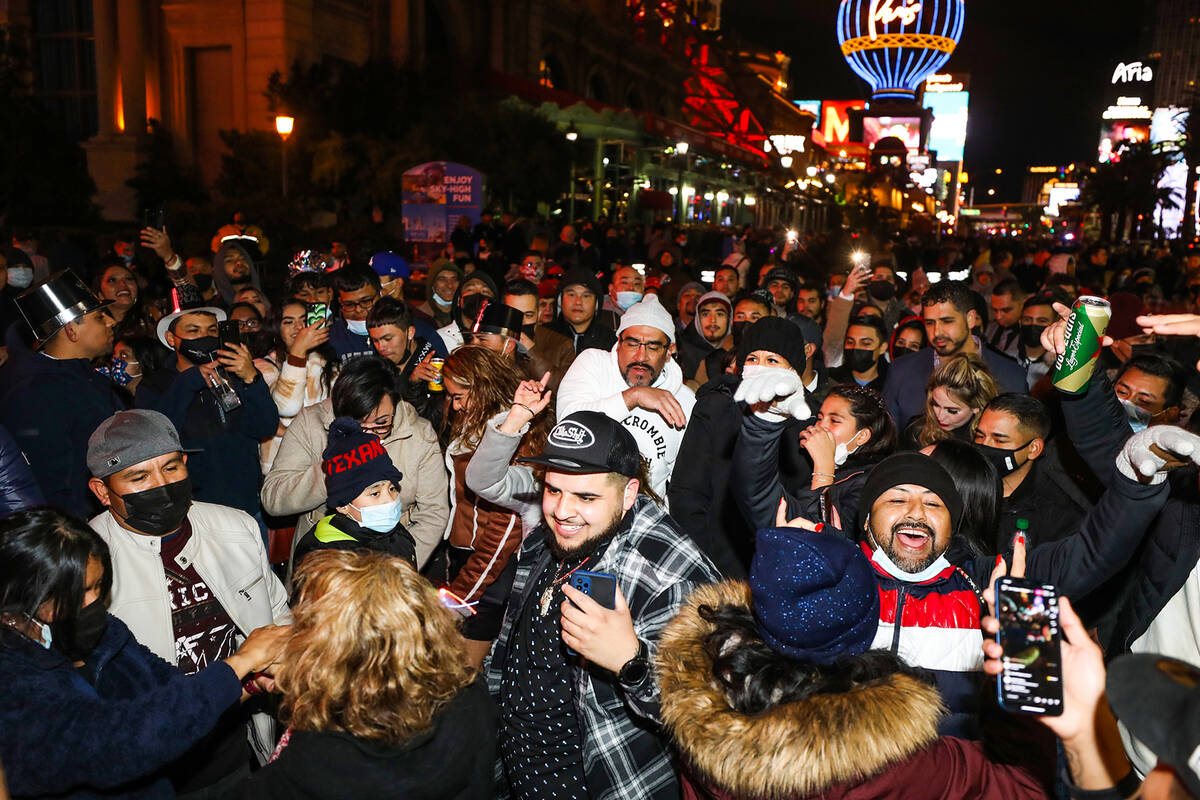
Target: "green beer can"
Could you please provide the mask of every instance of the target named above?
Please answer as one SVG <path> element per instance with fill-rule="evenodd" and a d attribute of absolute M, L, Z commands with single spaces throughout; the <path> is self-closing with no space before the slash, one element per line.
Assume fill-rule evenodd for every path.
<path fill-rule="evenodd" d="M 1065 331 L 1064 351 L 1056 360 L 1053 385 L 1063 393 L 1078 394 L 1084 391 L 1094 371 L 1101 349 L 1101 344 L 1111 316 L 1110 302 L 1098 297 L 1085 295 L 1079 297 L 1074 304 Z"/>

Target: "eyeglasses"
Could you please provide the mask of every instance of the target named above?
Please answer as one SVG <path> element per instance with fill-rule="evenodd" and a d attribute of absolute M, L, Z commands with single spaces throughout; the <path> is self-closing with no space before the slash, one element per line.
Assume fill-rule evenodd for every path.
<path fill-rule="evenodd" d="M 239 320 L 238 322 L 239 330 L 246 331 L 257 331 L 261 329 L 261 321 L 256 319 L 249 319 L 247 320 Z"/>
<path fill-rule="evenodd" d="M 360 301 L 342 301 L 341 306 L 343 310 L 360 311 L 369 311 L 378 300 L 379 296 L 378 294 L 374 296 Z"/>
<path fill-rule="evenodd" d="M 620 345 L 625 349 L 635 353 L 639 349 L 644 348 L 648 354 L 658 354 L 664 352 L 669 344 L 657 341 L 645 341 L 630 337 L 624 337 L 620 339 Z"/>
<path fill-rule="evenodd" d="M 388 417 L 386 418 L 377 418 L 373 423 L 360 423 L 360 427 L 364 432 L 380 436 L 384 433 L 390 431 L 394 421 L 394 417 Z"/>

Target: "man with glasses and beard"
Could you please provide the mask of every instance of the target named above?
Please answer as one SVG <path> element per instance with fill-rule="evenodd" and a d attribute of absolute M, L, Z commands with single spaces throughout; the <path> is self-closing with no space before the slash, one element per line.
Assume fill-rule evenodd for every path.
<path fill-rule="evenodd" d="M 646 491 L 646 468 L 630 430 L 602 412 L 584 411 L 568 415 L 550 432 L 543 456 L 521 460 L 545 468 L 542 502 L 543 522 L 523 543 L 505 622 L 493 649 L 486 679 L 500 710 L 498 775 L 514 797 L 527 800 L 593 797 L 620 800 L 678 798 L 680 789 L 667 742 L 659 730 L 659 689 L 651 667 L 661 631 L 696 586 L 720 580 L 718 571 Z M 616 578 L 612 609 L 572 586 L 572 576 L 585 571 Z"/>
<path fill-rule="evenodd" d="M 633 434 L 642 455 L 650 464 L 650 488 L 661 497 L 666 497 L 667 486 L 683 434 L 695 400 L 693 392 L 683 384 L 682 370 L 671 357 L 675 350 L 675 323 L 655 295 L 649 295 L 623 313 L 617 333 L 617 342 L 609 351 L 590 349 L 578 354 L 559 387 L 557 410 L 560 419 L 581 410 L 598 410 L 625 426 Z"/>

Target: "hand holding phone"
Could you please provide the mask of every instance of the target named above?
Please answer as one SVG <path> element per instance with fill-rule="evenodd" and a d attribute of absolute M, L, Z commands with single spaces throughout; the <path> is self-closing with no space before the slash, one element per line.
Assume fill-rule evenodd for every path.
<path fill-rule="evenodd" d="M 221 348 L 230 348 L 234 345 L 238 344 L 242 344 L 242 337 L 239 323 L 235 320 L 226 320 L 218 322 L 218 335 Z"/>
<path fill-rule="evenodd" d="M 306 326 L 310 326 L 316 323 L 327 320 L 329 316 L 329 308 L 327 304 L 323 303 L 313 303 L 308 305 L 306 312 L 305 322 Z"/>

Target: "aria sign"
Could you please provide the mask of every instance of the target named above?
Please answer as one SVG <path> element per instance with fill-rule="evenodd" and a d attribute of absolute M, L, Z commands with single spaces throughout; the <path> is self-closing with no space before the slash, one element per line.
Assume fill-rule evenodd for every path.
<path fill-rule="evenodd" d="M 1127 63 L 1123 62 L 1118 64 L 1113 73 L 1110 84 L 1129 83 L 1151 83 L 1154 79 L 1154 73 L 1151 66 L 1140 61 Z"/>
<path fill-rule="evenodd" d="M 837 32 L 842 53 L 851 68 L 872 87 L 874 99 L 912 100 L 921 83 L 945 64 L 962 35 L 965 15 L 964 0 L 841 0 L 838 11 Z"/>

